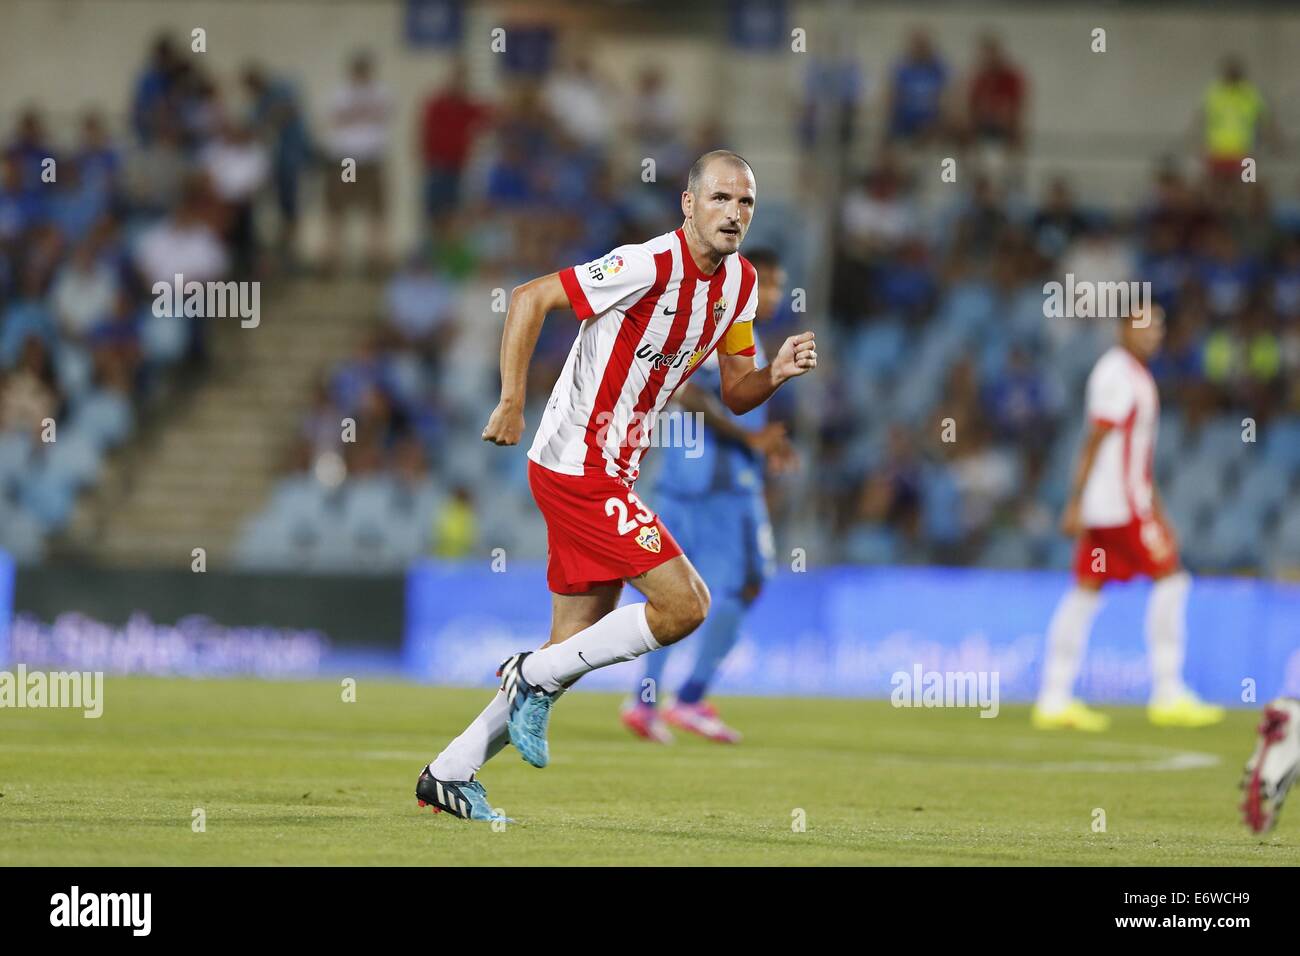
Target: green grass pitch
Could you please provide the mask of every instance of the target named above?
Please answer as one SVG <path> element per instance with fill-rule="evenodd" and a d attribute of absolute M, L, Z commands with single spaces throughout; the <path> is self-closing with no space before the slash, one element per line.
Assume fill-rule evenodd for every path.
<path fill-rule="evenodd" d="M 552 766 L 537 771 L 507 747 L 480 775 L 494 804 L 519 821 L 500 830 L 417 809 L 412 790 L 420 767 L 487 701 L 485 690 L 444 689 L 360 679 L 354 703 L 344 703 L 339 682 L 193 681 L 107 678 L 101 719 L 84 719 L 79 711 L 0 709 L 0 865 L 585 864 L 1082 864 L 1087 865 L 1300 864 L 1300 819 L 1283 818 L 1277 831 L 1263 838 L 1251 836 L 1237 819 L 1238 778 L 1253 737 L 1256 711 L 1235 711 L 1220 728 L 1180 731 L 1151 728 L 1138 709 L 1110 709 L 1116 724 L 1107 735 L 1044 733 L 1030 729 L 1025 707 L 1006 707 L 992 720 L 968 710 L 895 709 L 886 701 L 759 698 L 723 698 L 724 714 L 748 736 L 735 748 L 680 737 L 671 748 L 637 742 L 617 723 L 617 696 L 576 692 L 565 697 L 552 718 Z M 195 809 L 205 811 L 205 832 L 193 831 Z M 1105 832 L 1094 832 L 1095 810 L 1105 813 Z M 807 829 L 795 832 L 800 809 Z"/>

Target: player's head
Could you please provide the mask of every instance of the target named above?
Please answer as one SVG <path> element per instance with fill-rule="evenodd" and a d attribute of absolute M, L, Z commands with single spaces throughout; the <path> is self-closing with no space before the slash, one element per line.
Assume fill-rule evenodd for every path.
<path fill-rule="evenodd" d="M 349 75 L 353 82 L 367 84 L 373 76 L 373 59 L 368 50 L 356 50 L 351 56 L 348 67 Z"/>
<path fill-rule="evenodd" d="M 1240 83 L 1245 77 L 1245 68 L 1240 56 L 1233 54 L 1224 58 L 1221 63 L 1221 76 L 1224 82 L 1231 84 Z"/>
<path fill-rule="evenodd" d="M 758 295 L 756 321 L 765 322 L 774 316 L 784 296 L 787 279 L 785 270 L 775 252 L 768 248 L 760 248 L 747 253 L 745 257 L 757 269 Z"/>
<path fill-rule="evenodd" d="M 719 149 L 704 153 L 690 168 L 686 190 L 682 193 L 681 206 L 685 221 L 684 226 L 691 230 L 697 241 L 720 257 L 738 252 L 753 215 L 756 198 L 756 184 L 750 165 L 740 156 L 731 150 Z"/>
<path fill-rule="evenodd" d="M 1120 321 L 1119 335 L 1121 343 L 1131 352 L 1143 361 L 1149 360 L 1159 350 L 1165 334 L 1165 318 L 1163 309 L 1155 303 L 1136 307 L 1130 316 Z"/>

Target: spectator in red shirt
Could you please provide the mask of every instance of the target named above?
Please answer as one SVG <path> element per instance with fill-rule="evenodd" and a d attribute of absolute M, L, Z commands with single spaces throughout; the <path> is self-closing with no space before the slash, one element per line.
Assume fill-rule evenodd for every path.
<path fill-rule="evenodd" d="M 969 121 L 972 134 L 976 139 L 998 142 L 1017 149 L 1023 143 L 1023 111 L 1026 94 L 1026 81 L 1022 72 L 1004 56 L 999 40 L 995 36 L 987 35 L 981 39 L 979 64 L 971 81 L 969 97 Z"/>
<path fill-rule="evenodd" d="M 453 64 L 448 82 L 426 100 L 423 112 L 421 141 L 425 175 L 425 214 L 432 219 L 455 208 L 458 201 L 462 174 L 469 154 L 477 137 L 483 130 L 491 116 L 491 109 L 469 97 L 464 85 L 465 63 L 458 61 Z"/>

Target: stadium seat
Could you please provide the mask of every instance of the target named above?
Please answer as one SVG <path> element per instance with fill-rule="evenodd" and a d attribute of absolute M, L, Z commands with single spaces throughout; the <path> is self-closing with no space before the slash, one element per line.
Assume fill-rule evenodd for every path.
<path fill-rule="evenodd" d="M 1239 502 L 1234 506 L 1225 508 L 1214 515 L 1204 541 L 1200 558 L 1202 563 L 1217 570 L 1228 570 L 1255 563 L 1260 556 L 1263 515 L 1247 503 L 1245 507 Z"/>
<path fill-rule="evenodd" d="M 928 466 L 922 470 L 922 528 L 925 538 L 932 543 L 939 545 L 952 545 L 962 538 L 962 502 L 957 484 L 950 470 L 944 467 Z"/>
<path fill-rule="evenodd" d="M 1183 502 L 1198 510 L 1203 507 L 1214 506 L 1221 504 L 1225 463 L 1216 459 L 1197 456 L 1188 461 L 1176 472 L 1168 489 L 1167 496 L 1170 500 Z"/>
<path fill-rule="evenodd" d="M 365 527 L 383 528 L 387 526 L 390 513 L 393 508 L 394 487 L 392 478 L 382 475 L 355 478 L 345 483 L 341 491 L 342 522 L 350 535 Z"/>
<path fill-rule="evenodd" d="M 860 524 L 851 529 L 847 534 L 844 547 L 844 559 L 858 563 L 869 564 L 891 564 L 898 560 L 898 544 L 896 534 L 886 526 L 872 524 Z"/>
<path fill-rule="evenodd" d="M 141 322 L 141 348 L 146 358 L 155 365 L 166 366 L 179 361 L 187 349 L 190 333 L 187 320 L 170 316 L 157 316 L 147 310 Z"/>
<path fill-rule="evenodd" d="M 955 285 L 950 291 L 941 309 L 942 322 L 957 329 L 964 340 L 973 341 L 993 321 L 996 304 L 995 298 L 989 286 L 981 282 L 966 281 Z"/>
<path fill-rule="evenodd" d="M 20 564 L 39 562 L 44 557 L 45 551 L 44 533 L 40 521 L 23 507 L 7 503 L 0 497 L 0 550 L 6 551 Z"/>
<path fill-rule="evenodd" d="M 1276 509 L 1287 497 L 1291 484 L 1290 477 L 1286 470 L 1274 462 L 1263 460 L 1255 463 L 1245 471 L 1237 490 L 1238 496 L 1255 503 L 1263 510 Z"/>
<path fill-rule="evenodd" d="M 1186 433 L 1185 418 L 1178 409 L 1167 409 L 1161 413 L 1157 433 L 1156 462 L 1158 466 L 1173 461 L 1180 457 L 1184 450 Z"/>
<path fill-rule="evenodd" d="M 1049 543 L 1046 553 L 1046 562 L 1048 567 L 1055 570 L 1066 570 L 1072 567 L 1076 545 L 1073 541 L 1057 534 Z"/>
<path fill-rule="evenodd" d="M 1249 445 L 1242 440 L 1242 426 L 1239 418 L 1231 416 L 1219 416 L 1201 426 L 1195 434 L 1189 436 L 1190 450 L 1197 460 L 1218 462 L 1221 466 L 1234 462 L 1244 454 Z"/>
<path fill-rule="evenodd" d="M 1006 312 L 1005 326 L 1011 340 L 1021 346 L 1036 350 L 1042 346 L 1044 339 L 1044 299 L 1041 286 L 1031 284 L 1016 291 L 1012 296 Z"/>
<path fill-rule="evenodd" d="M 0 432 L 0 502 L 9 493 L 13 492 L 18 482 L 29 466 L 33 442 L 30 436 L 25 433 L 16 431 Z"/>
<path fill-rule="evenodd" d="M 906 348 L 906 335 L 903 323 L 899 319 L 890 318 L 878 321 L 866 326 L 854 335 L 849 346 L 850 363 L 858 368 L 860 374 L 854 378 L 865 380 L 895 372 Z"/>
<path fill-rule="evenodd" d="M 100 452 L 120 445 L 131 433 L 134 415 L 130 400 L 120 393 L 102 389 L 95 389 L 83 396 L 77 403 L 72 414 L 71 424 L 85 433 Z"/>
<path fill-rule="evenodd" d="M 62 529 L 71 515 L 75 500 L 75 489 L 70 483 L 47 480 L 43 473 L 43 469 L 28 471 L 20 487 L 19 502 L 45 533 Z"/>
<path fill-rule="evenodd" d="M 1277 528 L 1270 547 L 1266 564 L 1273 573 L 1288 573 L 1300 570 L 1300 500 L 1295 495 L 1287 500 L 1282 510 L 1283 517 Z"/>
<path fill-rule="evenodd" d="M 994 534 L 982 550 L 977 563 L 982 567 L 1026 568 L 1033 564 L 1033 549 L 1028 537 L 1007 528 Z"/>
<path fill-rule="evenodd" d="M 99 473 L 102 461 L 102 453 L 92 434 L 73 422 L 59 428 L 56 440 L 48 445 L 40 469 L 42 481 L 64 484 L 75 491 L 93 482 Z"/>
<path fill-rule="evenodd" d="M 93 377 L 93 363 L 89 352 L 80 345 L 67 342 L 60 342 L 55 351 L 55 370 L 60 387 L 66 395 L 74 399 L 84 395 L 91 389 Z"/>
<path fill-rule="evenodd" d="M 277 519 L 277 515 L 264 511 L 245 524 L 237 540 L 234 551 L 236 565 L 247 569 L 268 570 L 288 570 L 294 568 L 296 555 L 287 527 Z"/>
<path fill-rule="evenodd" d="M 1300 419 L 1290 418 L 1272 422 L 1261 428 L 1264 454 L 1266 459 L 1293 472 L 1300 469 Z"/>

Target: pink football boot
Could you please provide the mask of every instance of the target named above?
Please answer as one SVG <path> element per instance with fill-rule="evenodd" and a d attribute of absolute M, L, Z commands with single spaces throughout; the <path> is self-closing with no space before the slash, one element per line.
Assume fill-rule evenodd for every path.
<path fill-rule="evenodd" d="M 713 705 L 703 702 L 692 704 L 674 702 L 665 709 L 664 719 L 673 726 L 717 742 L 726 743 L 740 743 L 742 734 L 722 721 Z"/>
<path fill-rule="evenodd" d="M 621 722 L 635 735 L 645 740 L 662 744 L 669 744 L 673 742 L 673 737 L 664 721 L 659 715 L 657 708 L 638 703 L 624 707 L 621 713 Z"/>

